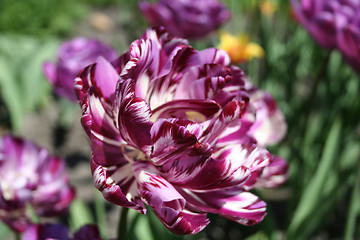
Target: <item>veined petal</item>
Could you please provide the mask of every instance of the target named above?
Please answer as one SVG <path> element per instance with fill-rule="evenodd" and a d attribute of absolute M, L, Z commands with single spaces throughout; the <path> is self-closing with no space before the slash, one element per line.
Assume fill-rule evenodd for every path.
<path fill-rule="evenodd" d="M 213 100 L 220 91 L 224 88 L 226 84 L 232 81 L 232 77 L 230 73 L 230 69 L 221 65 L 211 64 L 207 64 L 200 67 L 196 67 L 189 69 L 189 70 L 177 87 L 174 98 L 177 99 L 211 99 Z"/>
<path fill-rule="evenodd" d="M 132 172 L 132 167 L 130 163 L 125 164 L 111 167 L 104 167 L 95 163 L 92 156 L 91 166 L 94 182 L 95 187 L 103 194 L 104 198 L 110 202 L 120 206 L 132 208 L 141 213 L 144 214 L 146 213 L 146 209 L 144 204 L 141 200 L 138 192 L 137 185 L 135 178 Z"/>
<path fill-rule="evenodd" d="M 174 219 L 172 212 L 168 210 L 159 211 L 157 208 L 153 208 L 154 212 L 163 224 L 172 232 L 176 234 L 182 235 L 191 234 L 195 234 L 203 230 L 210 222 L 207 218 L 207 213 L 200 213 L 192 212 L 187 210 L 183 210 L 177 213 L 176 217 Z"/>
<path fill-rule="evenodd" d="M 177 185 L 194 190 L 201 190 L 220 189 L 241 184 L 246 187 L 256 182 L 258 175 L 254 174 L 260 171 L 270 163 L 270 154 L 263 148 L 259 147 L 255 144 L 235 144 L 233 145 L 228 145 L 213 152 L 212 156 L 205 161 L 198 163 L 197 168 L 192 168 L 186 169 L 188 175 L 180 181 L 176 182 Z M 178 171 L 177 175 L 181 175 L 185 170 L 180 168 L 181 167 L 176 166 Z"/>
<path fill-rule="evenodd" d="M 249 96 L 251 100 L 249 105 L 249 109 L 254 108 L 256 116 L 254 123 L 249 130 L 248 134 L 256 139 L 258 143 L 263 146 L 274 144 L 278 142 L 283 139 L 286 134 L 287 126 L 285 118 L 283 114 L 278 107 L 276 102 L 274 98 L 268 93 L 264 91 L 258 89 L 254 89 Z"/>
<path fill-rule="evenodd" d="M 186 46 L 177 46 L 171 53 L 168 57 L 164 66 L 161 70 L 161 75 L 151 81 L 149 92 L 147 99 L 152 109 L 153 109 L 165 103 L 174 99 L 174 95 L 176 90 L 179 83 L 185 79 L 184 74 L 190 69 L 195 66 L 199 63 L 199 56 L 198 52 L 189 46 L 185 45 Z"/>
<path fill-rule="evenodd" d="M 189 151 L 189 149 L 197 143 L 197 137 L 192 133 L 184 126 L 179 125 L 165 119 L 161 119 L 156 121 L 151 129 L 151 137 L 153 145 L 151 155 L 151 159 L 154 164 L 159 166 L 178 158 L 184 155 L 185 151 Z"/>
<path fill-rule="evenodd" d="M 226 51 L 214 48 L 208 48 L 201 51 L 200 52 L 200 53 L 202 64 L 218 64 L 226 66 L 230 64 L 231 61 L 229 56 Z"/>
<path fill-rule="evenodd" d="M 251 193 L 247 192 L 240 188 L 236 187 L 232 188 L 228 188 L 214 191 L 198 192 L 189 192 L 191 191 L 182 192 L 182 194 L 190 205 L 192 205 L 193 208 L 212 213 L 218 214 L 244 225 L 252 225 L 258 223 L 263 220 L 266 214 L 266 203 L 262 201 L 255 195 Z"/>
<path fill-rule="evenodd" d="M 288 176 L 287 171 L 288 173 L 288 165 L 286 161 L 282 158 L 281 157 L 272 155 L 270 164 L 264 168 L 261 174 L 257 180 L 254 186 L 254 187 L 259 188 L 265 188 L 263 187 L 270 188 L 277 187 L 281 185 L 287 180 Z"/>
<path fill-rule="evenodd" d="M 247 134 L 250 128 L 253 124 L 253 121 L 250 120 L 245 118 L 240 118 L 239 121 L 229 125 L 221 134 L 218 139 L 216 143 L 215 148 L 221 148 L 227 145 L 232 144 L 254 143 L 256 142 L 256 140 L 248 136 Z"/>
<path fill-rule="evenodd" d="M 88 94 L 84 96 L 83 101 L 83 115 L 81 119 L 82 125 L 89 138 L 91 142 L 91 148 L 95 157 L 95 161 L 99 164 L 107 165 L 116 164 L 120 164 L 123 160 L 123 153 L 120 147 L 121 145 L 126 144 L 120 135 L 120 134 L 114 123 L 113 118 L 113 114 L 110 110 L 111 106 L 103 99 L 98 97 L 93 86 L 89 90 Z"/>
<path fill-rule="evenodd" d="M 133 164 L 134 172 L 137 180 L 139 191 L 143 199 L 149 206 L 153 207 L 166 208 L 170 208 L 176 211 L 180 211 L 184 209 L 185 205 L 185 201 L 183 198 L 167 180 L 161 176 L 160 172 L 151 164 L 147 162 L 137 162 Z"/>
<path fill-rule="evenodd" d="M 220 135 L 224 131 L 226 127 L 234 121 L 238 121 L 241 115 L 244 111 L 244 104 L 236 100 L 233 101 L 228 103 L 227 103 L 218 117 L 211 120 L 203 123 L 203 124 L 205 130 L 203 135 L 200 139 L 201 142 L 206 142 L 212 146 L 216 141 Z"/>
<path fill-rule="evenodd" d="M 122 137 L 126 142 L 134 147 L 141 149 L 151 144 L 150 131 L 153 123 L 150 119 L 151 115 L 151 111 L 149 107 L 146 102 L 142 99 L 134 96 L 135 88 L 134 82 L 130 79 L 118 83 L 118 85 L 114 112 L 115 116 L 115 120 L 117 120 L 117 126 Z"/>
<path fill-rule="evenodd" d="M 265 167 L 270 163 L 271 157 L 270 153 L 264 148 L 260 147 L 255 144 L 250 143 L 248 144 L 240 144 L 228 145 L 221 149 L 219 149 L 214 153 L 214 157 L 222 159 L 224 158 L 227 159 L 236 165 L 246 167 L 252 172 L 256 171 Z"/>
<path fill-rule="evenodd" d="M 165 178 L 161 177 L 160 172 L 152 165 L 146 162 L 139 162 L 134 165 L 134 171 L 136 175 L 140 192 L 144 201 L 150 206 L 163 224 L 171 231 L 178 234 L 194 234 L 202 230 L 210 221 L 206 218 L 206 214 L 195 213 L 184 210 L 185 204 L 185 200 L 173 186 Z"/>
<path fill-rule="evenodd" d="M 192 166 L 188 163 L 191 158 L 187 156 L 180 160 L 178 164 L 173 167 L 176 170 L 170 169 L 168 178 L 176 185 L 187 189 L 196 190 L 206 190 L 221 189 L 229 187 L 238 185 L 245 182 L 250 176 L 250 172 L 247 167 L 235 164 L 227 159 L 220 159 L 208 158 L 201 161 L 197 160 L 197 162 L 193 161 Z M 191 167 L 186 168 L 184 167 L 186 163 Z M 172 172 L 174 176 L 170 176 Z"/>

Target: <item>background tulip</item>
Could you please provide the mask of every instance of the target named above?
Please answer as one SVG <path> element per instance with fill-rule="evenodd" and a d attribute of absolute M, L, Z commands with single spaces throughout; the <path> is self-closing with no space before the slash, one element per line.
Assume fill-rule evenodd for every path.
<path fill-rule="evenodd" d="M 161 0 L 156 3 L 150 3 L 142 0 L 138 6 L 152 26 L 163 26 L 174 36 L 195 39 L 204 37 L 216 29 L 226 21 L 230 19 L 230 11 L 226 8 L 224 4 L 217 0 Z"/>
<path fill-rule="evenodd" d="M 117 59 L 118 55 L 115 49 L 95 39 L 76 38 L 65 42 L 61 45 L 59 49 L 56 63 L 50 62 L 45 62 L 43 65 L 44 74 L 52 85 L 55 92 L 58 95 L 72 101 L 76 101 L 76 98 L 74 90 L 74 79 L 81 69 L 96 61 L 97 57 L 101 56 L 110 61 Z"/>
<path fill-rule="evenodd" d="M 69 184 L 67 175 L 65 172 L 65 163 L 62 158 L 51 156 L 46 149 L 40 147 L 29 141 L 9 135 L 0 138 L 0 210 L 0 219 L 16 231 L 22 232 L 32 222 L 26 208 L 31 207 L 37 216 L 55 216 L 66 212 L 75 194 L 74 189 Z"/>

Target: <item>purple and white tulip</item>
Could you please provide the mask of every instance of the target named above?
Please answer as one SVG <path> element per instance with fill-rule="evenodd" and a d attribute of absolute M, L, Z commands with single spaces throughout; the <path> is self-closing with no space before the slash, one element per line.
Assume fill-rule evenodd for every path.
<path fill-rule="evenodd" d="M 257 143 L 263 146 L 273 145 L 281 141 L 285 136 L 287 132 L 287 124 L 284 115 L 278 107 L 276 101 L 272 95 L 265 91 L 261 90 L 254 86 L 248 81 L 246 81 L 246 88 L 249 92 L 250 99 L 249 106 L 247 112 L 245 116 L 252 124 L 247 134 L 255 139 Z"/>
<path fill-rule="evenodd" d="M 134 209 L 143 214 L 146 213 L 145 203 L 150 206 L 163 224 L 171 231 L 177 234 L 194 234 L 200 231 L 208 224 L 207 213 L 215 213 L 242 224 L 249 225 L 260 222 L 266 214 L 266 203 L 247 190 L 256 185 L 257 180 L 272 161 L 272 155 L 252 137 L 247 134 L 253 123 L 242 116 L 246 114 L 249 103 L 249 95 L 244 82 L 245 75 L 239 67 L 229 65 L 230 59 L 226 52 L 213 48 L 198 51 L 191 47 L 186 40 L 179 38 L 171 38 L 163 28 L 147 29 L 142 37 L 131 44 L 130 49 L 117 60 L 111 63 L 100 57 L 96 63 L 85 68 L 75 80 L 75 88 L 83 113 L 81 120 L 82 125 L 90 140 L 92 152 L 91 167 L 96 188 L 101 191 L 105 199 L 115 204 Z"/>
<path fill-rule="evenodd" d="M 74 233 L 73 237 L 70 237 L 69 231 L 67 227 L 61 224 L 53 224 L 47 223 L 49 224 L 42 224 L 32 225 L 28 227 L 22 236 L 22 240 L 47 240 L 51 239 L 62 240 L 102 240 L 97 226 L 92 224 L 85 225 L 78 230 Z"/>
<path fill-rule="evenodd" d="M 169 33 L 175 36 L 186 38 L 196 39 L 204 37 L 216 29 L 231 17 L 230 11 L 226 8 L 224 4 L 217 0 L 161 0 L 156 3 L 150 3 L 146 1 L 140 1 L 139 8 L 152 26 L 163 26 L 167 29 Z"/>
<path fill-rule="evenodd" d="M 58 50 L 58 58 L 56 63 L 50 62 L 45 62 L 43 65 L 43 72 L 53 87 L 55 93 L 60 96 L 72 101 L 76 102 L 76 96 L 74 90 L 74 80 L 79 71 L 88 65 L 94 63 L 99 56 L 102 56 L 109 61 L 115 60 L 118 56 L 117 51 L 111 47 L 95 39 L 77 38 L 62 43 Z"/>
<path fill-rule="evenodd" d="M 47 150 L 36 145 L 29 141 L 8 135 L 0 137 L 0 219 L 16 231 L 20 232 L 24 231 L 31 222 L 27 209 L 29 204 L 38 216 L 56 216 L 65 213 L 75 194 L 74 188 L 69 185 L 68 181 L 68 177 L 65 171 L 65 162 L 60 158 L 52 156 Z"/>
<path fill-rule="evenodd" d="M 323 47 L 332 49 L 337 47 L 337 35 L 349 22 L 352 19 L 359 13 L 360 1 L 356 0 L 291 0 L 294 13 L 299 22 L 307 29 L 315 40 Z"/>

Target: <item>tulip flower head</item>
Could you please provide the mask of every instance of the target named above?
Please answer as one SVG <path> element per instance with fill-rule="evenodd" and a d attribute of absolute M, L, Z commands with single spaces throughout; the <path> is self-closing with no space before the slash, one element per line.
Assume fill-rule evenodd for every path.
<path fill-rule="evenodd" d="M 140 1 L 139 8 L 152 26 L 163 26 L 174 36 L 193 39 L 197 39 L 202 38 L 209 34 L 215 30 L 226 21 L 230 19 L 231 15 L 229 10 L 219 0 L 160 0 L 156 3 L 150 3 L 146 1 Z"/>
<path fill-rule="evenodd" d="M 75 80 L 75 87 L 82 110 L 82 125 L 90 140 L 92 153 L 91 166 L 95 186 L 108 201 L 118 205 L 134 209 L 143 214 L 147 212 L 144 204 L 149 205 L 162 223 L 172 232 L 178 234 L 194 234 L 200 231 L 209 223 L 206 213 L 215 213 L 242 224 L 251 225 L 259 222 L 266 216 L 266 203 L 248 190 L 254 187 L 262 172 L 272 163 L 272 155 L 251 136 L 247 133 L 253 122 L 244 117 L 249 105 L 249 94 L 245 87 L 244 74 L 240 68 L 229 65 L 230 59 L 225 51 L 213 48 L 198 51 L 191 47 L 185 39 L 170 37 L 164 28 L 148 29 L 140 39 L 134 41 L 128 50 L 117 60 L 111 63 L 100 57 L 96 63 L 85 68 Z"/>
<path fill-rule="evenodd" d="M 236 36 L 230 34 L 230 33 L 221 30 L 220 35 L 220 43 L 218 46 L 218 48 L 226 51 L 230 56 L 231 62 L 236 63 L 242 63 L 247 62 L 254 58 L 263 58 L 265 54 L 261 46 L 255 43 L 249 41 L 249 37 L 245 34 L 243 34 Z"/>
<path fill-rule="evenodd" d="M 24 231 L 31 222 L 28 210 L 29 205 L 37 216 L 42 216 L 46 217 L 59 215 L 66 212 L 75 194 L 74 188 L 69 185 L 68 181 L 68 177 L 65 172 L 65 162 L 60 158 L 51 156 L 47 150 L 37 146 L 29 141 L 8 135 L 0 137 L 0 220 L 7 224 L 16 231 L 20 232 Z"/>
<path fill-rule="evenodd" d="M 94 63 L 99 56 L 103 56 L 106 60 L 112 61 L 118 57 L 116 50 L 109 46 L 95 39 L 75 38 L 75 39 L 62 43 L 58 51 L 58 58 L 56 63 L 50 62 L 45 62 L 43 65 L 43 71 L 50 83 L 51 83 L 56 94 L 71 101 L 76 101 L 76 96 L 74 90 L 74 80 L 79 71 L 88 65 Z"/>
<path fill-rule="evenodd" d="M 297 19 L 309 32 L 312 36 L 322 47 L 332 49 L 337 47 L 337 35 L 348 23 L 352 19 L 358 14 L 360 3 L 360 1 L 356 0 L 291 0 L 293 11 Z"/>

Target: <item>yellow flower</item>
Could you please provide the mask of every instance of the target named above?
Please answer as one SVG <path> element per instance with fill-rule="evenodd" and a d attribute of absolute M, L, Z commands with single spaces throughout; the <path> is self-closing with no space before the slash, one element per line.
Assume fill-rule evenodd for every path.
<path fill-rule="evenodd" d="M 261 46 L 255 43 L 249 41 L 249 37 L 245 34 L 243 34 L 236 36 L 232 35 L 227 32 L 220 32 L 220 43 L 218 46 L 219 49 L 223 49 L 229 54 L 230 58 L 233 63 L 240 63 L 247 62 L 253 58 L 263 58 L 265 54 Z"/>
<path fill-rule="evenodd" d="M 275 3 L 271 1 L 267 0 L 266 0 L 260 3 L 260 10 L 261 12 L 264 16 L 271 17 L 277 9 L 277 7 Z"/>

